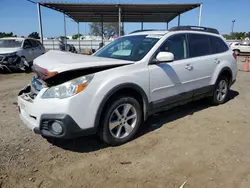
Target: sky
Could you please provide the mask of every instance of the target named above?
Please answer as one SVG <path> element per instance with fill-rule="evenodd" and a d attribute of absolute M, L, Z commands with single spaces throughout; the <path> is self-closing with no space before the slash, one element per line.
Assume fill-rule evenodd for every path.
<path fill-rule="evenodd" d="M 201 23 L 201 26 L 217 28 L 221 34 L 226 34 L 231 32 L 232 20 L 236 20 L 234 30 L 236 32 L 250 32 L 250 0 L 177 0 L 173 1 L 163 0 L 93 0 L 67 0 L 67 2 L 73 1 L 74 2 L 97 2 L 120 3 L 155 3 L 153 2 L 162 3 L 179 3 L 202 2 L 203 4 Z M 0 0 L 0 32 L 12 32 L 19 36 L 26 36 L 33 32 L 38 32 L 38 20 L 36 4 L 31 3 L 26 0 Z M 58 12 L 41 6 L 43 30 L 44 37 L 55 37 L 64 35 L 64 30 L 63 13 Z M 199 8 L 195 9 L 181 15 L 181 25 L 197 25 L 198 19 Z M 69 36 L 77 33 L 77 24 L 69 18 L 66 19 L 67 25 L 67 36 Z M 144 29 L 166 29 L 166 23 L 144 23 Z M 128 33 L 141 28 L 140 23 L 124 23 L 125 33 Z M 85 34 L 89 34 L 89 23 L 80 23 L 80 33 Z M 177 17 L 169 23 L 169 28 L 178 24 Z M 61 3 L 64 0 L 60 0 Z"/>

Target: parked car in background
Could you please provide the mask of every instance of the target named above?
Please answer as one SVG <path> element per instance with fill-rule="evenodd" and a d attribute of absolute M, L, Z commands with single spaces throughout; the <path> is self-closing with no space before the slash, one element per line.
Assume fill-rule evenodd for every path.
<path fill-rule="evenodd" d="M 10 71 L 14 71 L 21 70 L 23 71 L 31 67 L 33 63 L 33 60 L 39 56 L 45 53 L 45 49 L 44 47 L 38 40 L 30 38 L 18 38 L 14 37 L 12 38 L 1 38 L 0 41 L 0 67 L 3 69 Z"/>
<path fill-rule="evenodd" d="M 230 45 L 231 49 L 235 52 L 236 55 L 239 55 L 241 53 L 250 53 L 250 40 L 245 40 L 247 41 L 237 42 Z"/>
<path fill-rule="evenodd" d="M 167 31 L 146 31 L 138 32 L 119 38 L 105 46 L 91 56 L 82 55 L 57 51 L 51 51 L 34 60 L 34 70 L 37 74 L 32 79 L 31 84 L 20 91 L 18 98 L 20 117 L 26 125 L 36 133 L 40 134 L 44 137 L 48 137 L 64 139 L 73 138 L 85 135 L 97 133 L 104 142 L 111 145 L 119 145 L 133 139 L 147 117 L 155 113 L 205 97 L 209 98 L 212 104 L 218 105 L 226 102 L 229 95 L 230 86 L 236 81 L 237 69 L 236 57 L 225 41 L 216 29 L 199 27 L 185 26 L 173 28 Z"/>

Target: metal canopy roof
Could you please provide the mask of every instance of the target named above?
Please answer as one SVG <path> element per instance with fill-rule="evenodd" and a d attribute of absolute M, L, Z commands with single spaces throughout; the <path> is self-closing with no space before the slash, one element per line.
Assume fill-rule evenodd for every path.
<path fill-rule="evenodd" d="M 169 22 L 177 16 L 183 13 L 193 9 L 200 6 L 200 3 L 171 4 L 165 3 L 159 4 L 123 4 L 87 3 L 66 3 L 44 2 L 39 3 L 44 6 L 64 13 L 71 18 L 77 22 L 117 22 L 119 18 L 118 10 L 120 6 L 121 12 L 121 21 L 124 22 Z"/>

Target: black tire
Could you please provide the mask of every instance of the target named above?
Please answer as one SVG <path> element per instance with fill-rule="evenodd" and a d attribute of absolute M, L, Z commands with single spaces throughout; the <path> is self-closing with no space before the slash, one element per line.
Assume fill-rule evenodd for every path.
<path fill-rule="evenodd" d="M 214 89 L 213 94 L 210 98 L 210 103 L 213 105 L 218 105 L 223 104 L 227 101 L 229 92 L 229 81 L 227 77 L 222 75 L 222 76 L 219 77 L 215 85 Z M 221 97 L 218 97 L 219 93 L 220 85 L 222 82 L 225 82 L 226 86 L 225 91 L 225 96 L 221 98 L 221 100 L 218 99 Z"/>
<path fill-rule="evenodd" d="M 135 98 L 128 96 L 118 96 L 113 99 L 107 104 L 105 109 L 103 110 L 103 114 L 102 114 L 99 127 L 98 134 L 102 141 L 103 141 L 107 144 L 112 146 L 116 146 L 121 145 L 133 139 L 138 131 L 139 128 L 142 122 L 142 111 L 141 107 L 139 103 Z M 109 121 L 113 112 L 123 104 L 131 104 L 136 113 L 137 117 L 135 125 L 130 134 L 123 138 L 119 138 L 119 139 L 113 136 L 110 129 L 109 128 Z M 125 127 L 124 130 L 125 132 Z"/>
<path fill-rule="evenodd" d="M 30 72 L 31 71 L 31 67 L 33 63 L 34 62 L 31 63 L 27 62 L 26 58 L 23 56 L 21 57 L 22 65 L 24 66 L 25 72 Z"/>

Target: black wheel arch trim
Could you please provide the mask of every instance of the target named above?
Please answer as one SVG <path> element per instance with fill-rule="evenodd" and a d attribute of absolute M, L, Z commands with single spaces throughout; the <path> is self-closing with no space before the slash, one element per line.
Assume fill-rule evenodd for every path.
<path fill-rule="evenodd" d="M 116 86 L 107 93 L 104 97 L 98 108 L 97 113 L 95 119 L 94 126 L 96 131 L 97 131 L 99 124 L 102 112 L 106 103 L 110 98 L 111 96 L 117 92 L 122 89 L 130 89 L 130 88 L 135 90 L 140 93 L 140 94 L 143 99 L 143 109 L 144 121 L 147 118 L 148 114 L 147 114 L 149 106 L 148 98 L 146 94 L 142 88 L 136 84 L 132 83 L 125 83 Z"/>
<path fill-rule="evenodd" d="M 233 79 L 232 81 L 233 75 L 232 70 L 228 67 L 224 67 L 224 69 L 223 67 L 218 75 L 216 82 L 217 82 L 217 81 L 221 74 L 225 71 L 229 71 L 231 75 L 231 80 L 229 80 L 229 84 L 231 85 L 233 81 Z"/>

